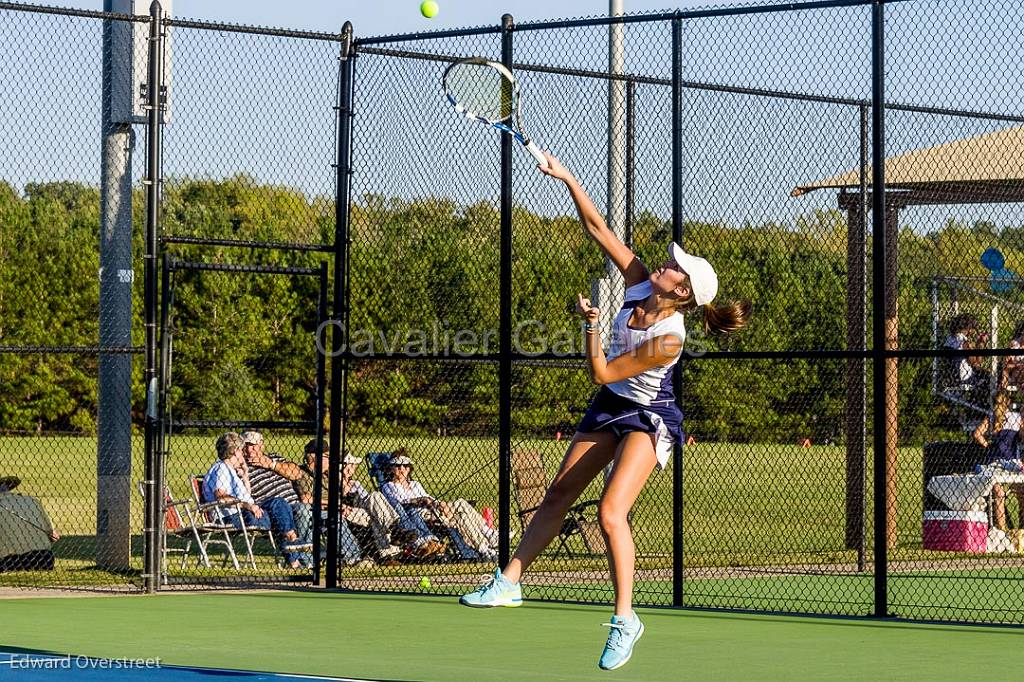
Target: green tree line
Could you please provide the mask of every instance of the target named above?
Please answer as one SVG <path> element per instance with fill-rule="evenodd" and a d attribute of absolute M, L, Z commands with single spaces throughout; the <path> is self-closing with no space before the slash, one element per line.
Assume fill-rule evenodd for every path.
<path fill-rule="evenodd" d="M 433 197 L 410 200 L 370 195 L 353 202 L 347 275 L 350 293 L 349 336 L 353 351 L 460 355 L 499 352 L 499 214 L 490 202 L 466 206 Z M 176 419 L 311 419 L 315 416 L 317 277 L 180 271 L 174 274 L 172 389 L 168 400 Z M 846 336 L 846 215 L 837 211 L 816 211 L 793 222 L 735 225 L 691 219 L 684 225 L 685 246 L 715 262 L 722 279 L 721 298 L 751 298 L 755 321 L 733 339 L 704 339 L 697 319 L 688 320 L 691 350 L 773 350 L 844 349 Z M 21 191 L 0 182 L 0 345 L 95 345 L 98 337 L 99 190 L 80 183 L 31 183 Z M 686 427 L 697 439 L 749 442 L 841 441 L 847 365 L 841 359 L 742 360 L 692 357 L 684 364 Z M 498 367 L 494 361 L 355 360 L 347 380 L 348 427 L 355 432 L 494 435 L 498 421 Z M 571 215 L 538 215 L 518 206 L 514 212 L 512 315 L 519 349 L 528 352 L 580 350 L 583 337 L 565 306 L 605 273 L 603 259 Z M 330 201 L 238 176 L 219 180 L 179 179 L 166 185 L 162 215 L 164 234 L 277 242 L 332 243 L 334 207 Z M 86 355 L 0 353 L 0 432 L 94 432 L 97 399 L 96 358 Z M 903 347 L 930 347 L 933 321 L 926 278 L 936 275 L 986 275 L 977 257 L 988 246 L 1001 247 L 1011 268 L 1024 254 L 1024 229 L 949 221 L 939 230 L 916 230 L 910 213 L 900 231 L 899 313 Z M 572 431 L 594 390 L 580 364 L 521 362 L 514 365 L 512 396 L 515 434 L 532 437 Z M 900 425 L 904 442 L 922 442 L 954 429 L 948 409 L 930 395 L 931 360 L 906 360 L 900 364 Z M 313 267 L 333 262 L 331 254 L 174 244 L 168 247 L 177 260 Z M 672 227 L 666 218 L 643 212 L 634 220 L 634 248 L 646 264 L 662 263 Z M 135 195 L 134 344 L 143 344 L 142 259 L 144 196 Z M 136 356 L 131 410 L 139 420 L 144 406 L 141 357 Z M 1009 329 L 1016 322 L 1007 311 L 1000 323 Z"/>

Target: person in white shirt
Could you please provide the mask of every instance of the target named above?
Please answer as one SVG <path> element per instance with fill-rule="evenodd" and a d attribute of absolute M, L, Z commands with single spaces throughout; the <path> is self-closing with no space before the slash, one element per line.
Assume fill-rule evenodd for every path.
<path fill-rule="evenodd" d="M 599 666 L 604 669 L 617 669 L 628 661 L 644 627 L 631 608 L 636 551 L 627 515 L 654 468 L 666 466 L 674 444 L 683 441 L 682 414 L 676 403 L 671 371 L 681 355 L 686 334 L 683 314 L 699 311 L 705 331 L 730 334 L 746 326 L 751 313 L 750 301 L 735 301 L 722 305 L 711 304 L 718 291 L 718 276 L 707 260 L 688 253 L 674 242 L 668 245 L 669 258 L 651 272 L 611 229 L 573 175 L 553 156 L 547 155 L 548 167 L 537 166 L 541 172 L 566 184 L 586 233 L 621 272 L 626 283 L 625 304 L 615 317 L 609 352 L 606 356 L 601 343 L 600 311 L 580 294 L 576 309 L 584 320 L 587 364 L 593 382 L 601 386 L 579 426 L 559 469 L 507 566 L 494 572 L 494 580 L 460 599 L 461 604 L 474 607 L 515 606 L 522 604 L 520 577 L 560 531 L 568 510 L 588 485 L 611 464 L 598 509 L 615 593 L 615 611 Z"/>
<path fill-rule="evenodd" d="M 225 509 L 222 514 L 225 522 L 240 526 L 239 509 L 247 525 L 251 527 L 270 528 L 270 519 L 255 502 L 239 473 L 245 465 L 244 458 L 244 444 L 240 435 L 234 432 L 227 432 L 218 437 L 215 446 L 218 458 L 211 466 L 203 480 L 203 501 L 238 506 Z"/>
<path fill-rule="evenodd" d="M 413 463 L 411 458 L 403 454 L 397 454 L 390 459 L 392 480 L 385 484 L 381 491 L 390 503 L 397 508 L 404 508 L 407 512 L 419 514 L 425 521 L 436 521 L 456 529 L 467 544 L 485 561 L 497 561 L 498 533 L 490 528 L 478 511 L 466 499 L 457 499 L 451 502 L 436 499 L 427 492 L 420 482 L 411 478 Z"/>
<path fill-rule="evenodd" d="M 976 356 L 947 357 L 943 389 L 960 394 L 965 399 L 972 400 L 976 398 L 974 394 L 987 389 L 988 377 L 983 367 L 982 359 Z M 962 313 L 952 318 L 949 323 L 949 335 L 943 340 L 943 348 L 951 350 L 967 350 L 974 348 L 983 347 L 983 342 L 986 337 L 978 334 L 978 323 L 974 316 L 968 313 Z"/>

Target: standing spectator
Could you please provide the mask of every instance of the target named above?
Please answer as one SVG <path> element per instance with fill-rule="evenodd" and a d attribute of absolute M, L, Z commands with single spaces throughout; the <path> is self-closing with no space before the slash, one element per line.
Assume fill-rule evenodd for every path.
<path fill-rule="evenodd" d="M 1024 355 L 1010 355 L 1005 358 L 1003 369 L 1002 386 L 1009 392 L 1019 395 L 1024 386 Z M 1017 324 L 1013 332 L 1008 348 L 1018 350 L 1024 348 L 1024 321 Z"/>
<path fill-rule="evenodd" d="M 943 382 L 945 389 L 953 391 L 968 399 L 976 398 L 975 394 L 979 389 L 985 389 L 987 382 L 987 373 L 982 366 L 982 360 L 977 355 L 949 358 Z M 943 348 L 953 350 L 966 350 L 980 347 L 984 341 L 978 334 L 978 323 L 974 316 L 964 312 L 952 318 L 949 324 L 949 334 L 943 342 Z"/>
<path fill-rule="evenodd" d="M 985 418 L 989 410 L 989 375 L 983 367 L 981 358 L 977 356 L 944 357 L 940 363 L 939 388 L 940 395 L 952 403 L 959 424 L 969 438 L 985 423 Z M 949 334 L 943 342 L 942 348 L 946 350 L 969 350 L 983 345 L 983 339 L 979 337 L 977 320 L 970 314 L 965 313 L 954 316 L 949 323 Z"/>
<path fill-rule="evenodd" d="M 996 464 L 1011 460 L 1017 461 L 1021 460 L 1019 438 L 1022 422 L 1022 415 L 1018 405 L 1010 402 L 1006 391 L 1000 391 L 996 398 L 991 421 L 993 428 L 989 430 L 990 420 L 988 416 L 974 432 L 974 441 L 986 449 L 986 459 L 989 464 Z M 992 488 L 993 518 L 994 525 L 1001 530 L 1007 530 L 1006 502 L 1006 487 L 1000 483 L 995 483 Z M 1016 496 L 1022 512 L 1024 512 L 1024 487 L 1018 484 L 1010 484 L 1009 488 Z"/>

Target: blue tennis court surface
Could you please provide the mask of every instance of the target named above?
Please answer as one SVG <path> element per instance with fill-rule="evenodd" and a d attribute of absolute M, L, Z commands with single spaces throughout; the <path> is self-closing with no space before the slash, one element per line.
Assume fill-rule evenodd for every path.
<path fill-rule="evenodd" d="M 125 682 L 143 681 L 152 682 L 195 682 L 227 677 L 240 682 L 278 682 L 286 680 L 329 680 L 333 682 L 367 682 L 351 678 L 293 675 L 251 671 L 164 665 L 157 659 L 109 659 L 63 654 L 0 651 L 0 680 L 23 681 L 94 680 Z"/>

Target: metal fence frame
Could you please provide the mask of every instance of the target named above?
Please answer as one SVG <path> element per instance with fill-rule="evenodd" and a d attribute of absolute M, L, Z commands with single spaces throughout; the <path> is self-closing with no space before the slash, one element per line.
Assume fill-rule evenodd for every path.
<path fill-rule="evenodd" d="M 885 111 L 909 111 L 1022 122 L 1024 117 L 899 104 L 886 101 L 885 7 L 907 0 L 828 0 L 772 5 L 743 6 L 573 20 L 516 23 L 507 13 L 497 26 L 378 36 L 356 39 L 341 69 L 343 116 L 350 129 L 354 115 L 352 100 L 358 101 L 358 85 L 353 64 L 361 53 L 410 59 L 454 62 L 454 57 L 394 49 L 394 44 L 455 37 L 501 34 L 502 62 L 509 68 L 623 81 L 633 88 L 637 82 L 664 84 L 672 88 L 672 240 L 683 243 L 682 191 L 683 159 L 682 151 L 683 93 L 688 87 L 799 100 L 822 101 L 856 107 L 861 111 L 861 168 L 869 168 L 867 158 L 886 158 Z M 868 101 L 685 82 L 682 77 L 682 21 L 690 19 L 847 7 L 871 7 L 872 98 Z M 871 361 L 870 385 L 874 396 L 888 396 L 895 387 L 888 376 L 901 358 L 967 357 L 964 351 L 899 349 L 887 334 L 887 321 L 895 312 L 894 226 L 888 220 L 886 192 L 870 192 L 869 187 L 886 187 L 884 164 L 871 164 L 870 178 L 862 171 L 860 195 L 865 204 L 851 209 L 851 218 L 859 211 L 861 218 L 850 222 L 860 241 L 849 240 L 848 264 L 850 268 L 848 302 L 852 304 L 847 350 L 747 351 L 710 351 L 692 362 L 746 359 L 831 358 L 848 361 L 848 434 L 862 459 L 866 452 L 867 379 L 865 361 Z M 672 27 L 672 80 L 517 63 L 513 58 L 515 34 L 520 32 L 667 21 Z M 512 182 L 511 139 L 501 136 L 500 353 L 472 358 L 498 361 L 501 369 L 499 447 L 499 512 L 505 528 L 510 520 L 511 414 L 511 362 L 537 358 L 514 353 L 511 340 Z M 894 392 L 872 413 L 873 487 L 874 618 L 891 618 L 888 568 L 893 519 L 887 511 L 893 492 L 888 450 L 890 436 L 889 407 L 896 398 Z M 683 607 L 683 460 L 678 443 L 673 458 L 673 521 L 672 606 Z M 869 346 L 865 307 L 868 285 L 864 250 L 868 209 L 873 224 L 887 227 L 873 230 L 871 244 L 871 307 L 887 313 L 872 316 Z M 858 567 L 865 571 L 864 499 L 848 500 L 849 510 L 862 516 L 860 527 L 847 527 L 847 539 L 858 547 Z M 351 205 L 347 179 L 351 174 L 351 132 L 342 131 L 339 141 L 339 166 L 347 159 L 346 184 L 339 183 L 339 205 Z M 333 358 L 332 377 L 346 374 L 347 363 L 357 357 L 347 350 Z M 850 480 L 865 478 L 865 467 L 848 457 Z M 511 550 L 506 533 L 502 535 L 499 561 L 508 562 Z M 340 429 L 344 413 L 332 411 L 331 431 Z M 1013 354 L 1005 348 L 976 353 L 1001 358 Z M 350 241 L 339 226 L 338 246 L 346 250 Z M 335 306 L 348 311 L 348 288 Z M 336 578 L 328 568 L 327 587 L 337 587 Z M 676 387 L 681 386 L 681 367 L 675 366 Z M 632 198 L 632 186 L 626 189 L 627 202 Z M 444 357 L 430 357 L 423 360 L 444 361 Z M 375 357 L 360 355 L 364 361 Z"/>
<path fill-rule="evenodd" d="M 897 110 L 981 117 L 1020 122 L 1024 117 L 908 106 L 886 102 L 885 7 L 906 0 L 825 0 L 815 2 L 744 6 L 630 16 L 516 24 L 508 14 L 496 26 L 356 39 L 350 22 L 337 34 L 278 30 L 164 18 L 155 3 L 150 18 L 150 54 L 147 133 L 145 282 L 145 348 L 0 346 L 0 353 L 144 353 L 147 406 L 145 421 L 147 504 L 145 510 L 144 588 L 151 592 L 159 589 L 161 508 L 156 491 L 161 490 L 161 441 L 167 427 L 158 397 L 160 342 L 158 333 L 161 246 L 176 243 L 242 245 L 229 240 L 160 236 L 162 140 L 162 40 L 165 28 L 177 26 L 335 42 L 339 48 L 335 182 L 335 232 L 333 245 L 261 244 L 266 247 L 331 253 L 333 260 L 331 322 L 346 331 L 332 334 L 330 434 L 330 469 L 326 588 L 338 588 L 338 472 L 346 443 L 345 428 L 349 369 L 351 361 L 397 360 L 443 362 L 446 357 L 358 356 L 348 349 L 348 322 L 350 301 L 349 262 L 353 124 L 359 99 L 356 67 L 360 53 L 411 59 L 445 60 L 442 56 L 376 46 L 461 36 L 490 35 L 500 36 L 502 60 L 508 67 L 606 79 L 615 77 L 608 74 L 517 63 L 514 58 L 515 36 L 518 32 L 652 22 L 669 22 L 672 33 L 672 76 L 670 80 L 624 75 L 630 94 L 637 83 L 654 83 L 672 88 L 672 234 L 675 241 L 683 243 L 683 99 L 686 89 L 715 87 L 683 81 L 683 22 L 688 19 L 849 7 L 871 7 L 871 101 L 820 98 L 802 94 L 721 87 L 726 91 L 791 99 L 813 99 L 857 107 L 862 115 L 861 158 L 886 158 L 886 111 Z M 866 453 L 866 361 L 870 361 L 872 395 L 885 397 L 891 388 L 890 371 L 900 359 L 1013 355 L 1012 349 L 964 351 L 897 349 L 885 332 L 892 305 L 895 273 L 890 263 L 896 236 L 888 229 L 886 192 L 868 192 L 868 187 L 886 187 L 884 163 L 875 163 L 861 184 L 860 220 L 850 222 L 864 247 L 868 197 L 872 224 L 886 229 L 874 229 L 871 238 L 871 306 L 886 313 L 872 316 L 869 345 L 865 304 L 867 270 L 862 248 L 850 248 L 848 301 L 853 311 L 846 350 L 711 352 L 695 362 L 746 359 L 834 359 L 847 361 L 847 403 L 857 409 L 846 425 L 862 458 Z M 499 519 L 505 529 L 511 518 L 512 363 L 553 358 L 517 354 L 512 344 L 512 144 L 508 135 L 500 139 L 500 352 L 468 358 L 499 363 Z M 873 410 L 873 493 L 874 618 L 890 617 L 888 552 L 892 519 L 886 514 L 892 477 L 887 452 L 890 428 L 888 407 Z M 683 462 L 678 444 L 673 461 L 673 508 L 672 605 L 684 607 Z M 137 17 L 0 2 L 0 9 L 139 22 Z M 847 527 L 848 540 L 860 543 L 860 567 L 863 571 L 866 540 L 861 529 Z M 500 562 L 508 562 L 511 552 L 509 535 L 502 532 L 499 548 Z M 864 472 L 855 467 L 847 472 L 863 480 Z M 681 385 L 682 369 L 675 368 L 676 386 Z"/>

